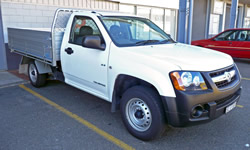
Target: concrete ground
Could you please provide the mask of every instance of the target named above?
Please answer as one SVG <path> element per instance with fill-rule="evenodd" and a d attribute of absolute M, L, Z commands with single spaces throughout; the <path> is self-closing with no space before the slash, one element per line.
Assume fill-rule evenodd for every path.
<path fill-rule="evenodd" d="M 22 82 L 23 80 L 8 72 L 2 71 L 0 73 L 1 78 L 0 79 L 0 86 L 5 86 L 11 84 L 11 83 Z"/>
<path fill-rule="evenodd" d="M 120 116 L 120 112 L 110 113 L 111 104 L 107 102 L 58 81 L 49 81 L 46 87 L 37 89 L 28 84 L 24 84 L 24 86 L 18 86 L 19 82 L 10 83 L 15 86 L 0 86 L 0 150 L 6 150 L 25 149 L 29 150 L 40 149 L 58 150 L 98 149 L 127 149 L 131 148 L 138 149 L 215 149 L 249 149 L 250 139 L 250 104 L 249 100 L 250 94 L 250 61 L 236 60 L 243 78 L 242 83 L 243 88 L 242 95 L 237 107 L 229 113 L 209 123 L 186 128 L 169 128 L 164 136 L 157 140 L 149 142 L 144 142 L 137 139 L 128 133 L 123 124 Z"/>

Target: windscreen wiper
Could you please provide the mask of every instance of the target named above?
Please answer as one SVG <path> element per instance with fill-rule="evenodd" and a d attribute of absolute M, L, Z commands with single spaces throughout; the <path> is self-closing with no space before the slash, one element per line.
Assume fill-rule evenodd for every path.
<path fill-rule="evenodd" d="M 136 45 L 144 45 L 152 43 L 156 43 L 160 41 L 158 40 L 145 40 L 137 42 L 136 41 Z"/>
<path fill-rule="evenodd" d="M 165 39 L 167 40 L 163 40 L 158 43 L 161 44 L 171 42 L 175 42 L 171 39 Z"/>

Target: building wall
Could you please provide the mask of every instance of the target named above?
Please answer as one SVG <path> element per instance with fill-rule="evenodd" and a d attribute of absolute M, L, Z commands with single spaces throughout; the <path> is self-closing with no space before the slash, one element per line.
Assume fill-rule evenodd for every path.
<path fill-rule="evenodd" d="M 157 7 L 164 8 L 175 9 L 179 9 L 179 1 L 181 0 L 111 0 L 109 1 L 119 2 L 124 4 L 137 5 L 142 6 Z"/>
<path fill-rule="evenodd" d="M 194 0 L 193 18 L 193 23 L 192 38 L 192 42 L 193 40 L 197 40 L 204 39 L 205 38 L 206 22 L 207 1 L 205 0 Z"/>
<path fill-rule="evenodd" d="M 2 13 L 1 8 L 1 2 L 0 4 L 0 70 L 6 70 L 7 68 L 6 54 L 4 50 L 5 50 L 5 46 L 3 38 L 3 34 L 1 33 L 3 33 L 2 20 L 2 16 L 1 11 Z"/>
<path fill-rule="evenodd" d="M 4 37 L 6 43 L 8 42 L 7 37 L 7 27 L 12 27 L 33 28 L 50 28 L 52 23 L 54 14 L 56 9 L 59 8 L 71 8 L 92 9 L 99 10 L 118 11 L 118 3 L 104 0 L 2 0 L 1 5 L 2 3 L 2 15 L 3 19 Z"/>

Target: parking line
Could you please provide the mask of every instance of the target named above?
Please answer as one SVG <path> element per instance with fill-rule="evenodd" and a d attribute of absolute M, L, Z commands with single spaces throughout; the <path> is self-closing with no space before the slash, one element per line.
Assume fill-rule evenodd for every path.
<path fill-rule="evenodd" d="M 250 80 L 250 78 L 241 78 L 244 80 Z"/>
<path fill-rule="evenodd" d="M 62 112 L 68 116 L 74 119 L 80 123 L 84 125 L 95 132 L 103 137 L 107 140 L 113 143 L 121 148 L 125 150 L 132 150 L 136 149 L 128 145 L 122 141 L 118 139 L 104 131 L 100 129 L 94 125 L 87 121 L 75 114 L 71 112 L 57 104 L 41 95 L 34 91 L 22 84 L 20 84 L 19 87 L 25 90 L 35 96 L 42 100 L 48 104 L 54 107 Z"/>
<path fill-rule="evenodd" d="M 241 108 L 245 107 L 241 105 L 237 105 L 237 107 Z"/>
<path fill-rule="evenodd" d="M 21 84 L 25 84 L 30 82 L 28 81 L 22 81 L 20 82 L 11 84 L 0 86 L 0 89 L 11 87 L 20 85 Z"/>

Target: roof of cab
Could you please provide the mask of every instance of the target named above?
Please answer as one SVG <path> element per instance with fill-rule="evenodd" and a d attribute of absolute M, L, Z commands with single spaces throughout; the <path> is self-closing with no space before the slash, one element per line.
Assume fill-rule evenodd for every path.
<path fill-rule="evenodd" d="M 89 13 L 96 14 L 98 16 L 127 16 L 136 17 L 140 17 L 135 15 L 119 12 L 109 11 L 94 11 L 88 10 L 84 10 L 82 11 L 76 12 L 74 13 L 79 13 L 77 14 L 85 12 L 83 13 Z"/>

